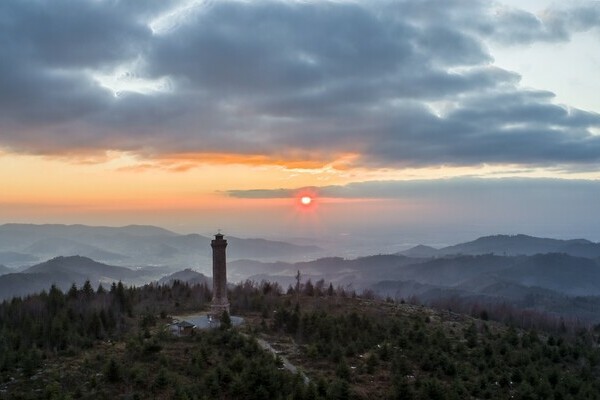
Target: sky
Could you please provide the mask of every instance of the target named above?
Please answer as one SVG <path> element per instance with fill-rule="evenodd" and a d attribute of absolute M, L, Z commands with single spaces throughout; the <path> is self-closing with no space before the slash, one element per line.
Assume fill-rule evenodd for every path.
<path fill-rule="evenodd" d="M 495 233 L 522 233 L 561 238 L 584 237 L 600 242 L 600 73 L 600 1 L 496 0 L 331 0 L 205 0 L 95 0 L 67 1 L 3 0 L 0 7 L 0 223 L 76 223 L 103 225 L 153 224 L 181 232 L 211 233 L 219 229 L 236 236 L 369 241 L 403 247 L 413 243 L 447 244 Z M 308 192 L 315 201 L 303 207 L 297 199 Z"/>

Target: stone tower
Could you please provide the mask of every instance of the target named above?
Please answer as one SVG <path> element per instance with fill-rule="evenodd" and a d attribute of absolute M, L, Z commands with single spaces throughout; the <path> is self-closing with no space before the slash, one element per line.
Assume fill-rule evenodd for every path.
<path fill-rule="evenodd" d="M 213 295 L 211 307 L 211 314 L 219 318 L 224 311 L 229 312 L 229 303 L 227 297 L 226 257 L 226 251 L 227 241 L 222 238 L 224 237 L 221 233 L 215 234 L 215 239 L 211 241 L 211 245 L 213 253 Z"/>

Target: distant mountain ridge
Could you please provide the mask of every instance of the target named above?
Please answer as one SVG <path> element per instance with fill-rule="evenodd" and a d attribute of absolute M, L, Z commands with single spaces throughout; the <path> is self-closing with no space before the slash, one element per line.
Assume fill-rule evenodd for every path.
<path fill-rule="evenodd" d="M 510 304 L 515 306 L 579 316 L 600 323 L 600 260 L 574 256 L 563 253 L 554 253 L 514 256 L 497 255 L 488 253 L 477 255 L 455 255 L 430 258 L 413 258 L 401 255 L 381 255 L 347 260 L 335 257 L 296 263 L 265 263 L 249 260 L 240 260 L 230 264 L 231 274 L 252 273 L 250 280 L 276 281 L 285 288 L 294 284 L 295 274 L 300 270 L 303 283 L 310 279 L 314 282 L 321 280 L 358 291 L 371 290 L 378 295 L 407 299 L 412 296 L 418 296 L 420 302 L 435 302 L 445 298 L 450 302 L 461 300 L 482 304 Z"/>
<path fill-rule="evenodd" d="M 69 235 L 76 231 L 79 234 L 103 235 L 116 234 L 125 234 L 135 236 L 161 236 L 165 235 L 172 236 L 177 236 L 178 234 L 163 228 L 149 225 L 130 225 L 119 227 L 97 226 L 93 226 L 78 224 L 66 225 L 68 224 L 34 224 L 12 223 L 0 225 L 0 232 L 7 230 L 13 231 L 17 231 L 32 235 L 59 236 Z"/>
<path fill-rule="evenodd" d="M 576 239 L 566 240 L 534 237 L 522 234 L 515 235 L 500 235 L 484 236 L 472 241 L 458 244 L 438 249 L 429 246 L 419 245 L 399 253 L 400 254 L 413 257 L 434 257 L 454 255 L 471 255 L 492 254 L 512 256 L 521 255 L 530 255 L 552 253 L 563 253 L 578 257 L 595 258 L 600 257 L 600 243 L 595 243 L 585 239 Z"/>
<path fill-rule="evenodd" d="M 292 255 L 305 259 L 319 253 L 320 248 L 262 239 L 242 239 L 228 236 L 228 282 L 239 282 L 246 279 L 275 281 L 286 287 L 295 284 L 295 275 L 300 271 L 303 282 L 310 279 L 315 283 L 320 280 L 355 290 L 371 290 L 380 295 L 401 298 L 417 295 L 424 301 L 439 299 L 465 299 L 483 304 L 497 302 L 567 314 L 572 313 L 600 323 L 600 244 L 584 239 L 564 240 L 518 235 L 493 235 L 439 249 L 421 245 L 397 254 L 384 254 L 348 259 L 337 257 L 316 258 L 311 261 L 272 261 Z M 44 225 L 38 230 L 36 225 L 7 224 L 0 226 L 0 256 L 9 260 L 27 257 L 49 260 L 13 273 L 17 270 L 0 267 L 0 300 L 15 295 L 23 295 L 46 289 L 53 283 L 66 290 L 73 282 L 80 286 L 87 278 L 95 285 L 119 280 L 135 284 L 151 282 L 168 283 L 177 280 L 195 283 L 208 282 L 211 260 L 210 238 L 196 234 L 180 235 L 160 228 L 139 226 L 118 228 L 56 225 Z M 77 256 L 42 257 L 55 251 L 81 253 Z M 147 265 L 152 267 L 126 268 L 122 264 Z M 15 266 L 0 259 L 0 264 Z M 26 249 L 37 254 L 25 254 Z"/>
<path fill-rule="evenodd" d="M 159 268 L 151 268 L 133 270 L 129 268 L 104 264 L 83 256 L 71 256 L 67 257 L 59 256 L 16 273 L 12 272 L 0 276 L 0 300 L 10 298 L 14 296 L 22 296 L 48 289 L 53 284 L 66 291 L 73 283 L 80 286 L 88 279 L 95 288 L 100 284 L 110 285 L 112 282 L 121 281 L 132 284 L 138 284 L 150 281 L 164 274 L 164 270 Z"/>
<path fill-rule="evenodd" d="M 211 264 L 210 238 L 197 234 L 181 235 L 165 229 L 153 226 L 135 225 L 120 227 L 100 227 L 81 225 L 38 225 L 13 223 L 0 225 L 0 262 L 10 267 L 15 267 L 59 256 L 81 255 L 100 261 L 118 265 L 170 265 L 176 268 L 187 267 L 191 265 L 202 267 L 208 270 Z M 297 245 L 289 243 L 262 239 L 246 239 L 227 236 L 229 242 L 228 255 L 229 259 L 242 258 L 271 259 L 278 258 L 305 258 L 323 251 L 320 247 L 308 245 Z"/>
<path fill-rule="evenodd" d="M 112 260 L 125 260 L 130 257 L 104 250 L 92 245 L 82 243 L 69 239 L 57 237 L 49 237 L 37 241 L 23 250 L 24 253 L 29 254 L 49 254 L 58 253 L 65 256 L 76 255 L 82 256 L 105 261 Z"/>
<path fill-rule="evenodd" d="M 21 265 L 34 262 L 38 262 L 40 258 L 28 254 L 24 254 L 19 252 L 9 251 L 0 252 L 0 264 L 17 265 Z"/>

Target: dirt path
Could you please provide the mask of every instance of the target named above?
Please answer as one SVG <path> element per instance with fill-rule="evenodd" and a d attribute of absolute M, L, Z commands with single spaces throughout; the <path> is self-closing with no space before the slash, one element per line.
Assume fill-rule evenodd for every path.
<path fill-rule="evenodd" d="M 257 341 L 261 348 L 272 353 L 277 356 L 281 359 L 283 367 L 291 372 L 295 374 L 299 372 L 304 380 L 305 384 L 309 384 L 310 380 L 304 373 L 298 370 L 298 368 L 291 363 L 289 361 L 287 358 L 279 354 L 279 352 L 271 346 L 271 344 L 264 340 L 257 337 Z"/>

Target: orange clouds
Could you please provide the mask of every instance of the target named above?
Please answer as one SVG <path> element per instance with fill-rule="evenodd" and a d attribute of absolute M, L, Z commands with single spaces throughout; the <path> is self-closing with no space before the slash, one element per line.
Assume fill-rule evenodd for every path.
<path fill-rule="evenodd" d="M 49 212 L 57 205 L 64 205 L 68 208 L 93 210 L 126 210 L 223 209 L 229 207 L 240 207 L 241 201 L 237 199 L 228 199 L 223 193 L 232 188 L 250 189 L 257 187 L 288 187 L 314 185 L 319 179 L 328 182 L 338 180 L 332 166 L 321 169 L 322 163 L 315 161 L 303 163 L 299 160 L 284 166 L 284 160 L 272 160 L 259 156 L 244 157 L 225 154 L 175 154 L 155 159 L 142 159 L 128 153 L 106 153 L 102 162 L 81 162 L 82 158 L 62 158 L 4 153 L 0 158 L 0 179 L 2 186 L 0 193 L 0 204 L 27 204 L 33 207 L 49 208 Z M 291 166 L 310 167 L 306 173 Z M 256 207 L 250 202 L 245 202 L 243 207 Z"/>
<path fill-rule="evenodd" d="M 326 168 L 330 168 L 338 170 L 348 170 L 359 156 L 358 154 L 350 153 L 333 155 L 313 153 L 309 154 L 287 154 L 283 156 L 272 156 L 256 154 L 212 153 L 175 153 L 152 155 L 147 155 L 146 161 L 132 166 L 123 167 L 123 170 L 136 171 L 140 172 L 155 168 L 162 169 L 173 172 L 184 172 L 203 165 L 226 165 L 267 166 L 275 166 L 290 169 L 312 170 Z"/>

